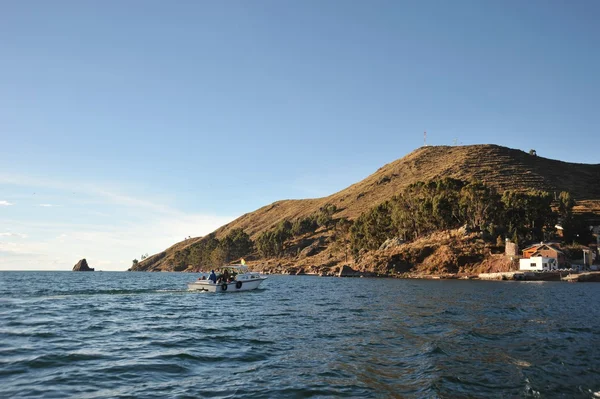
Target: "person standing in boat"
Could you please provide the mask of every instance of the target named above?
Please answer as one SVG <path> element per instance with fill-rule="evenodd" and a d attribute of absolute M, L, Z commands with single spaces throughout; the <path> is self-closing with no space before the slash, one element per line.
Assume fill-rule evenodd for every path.
<path fill-rule="evenodd" d="M 229 282 L 230 277 L 229 273 L 227 269 L 226 268 L 223 272 L 223 274 L 221 276 L 222 281 L 226 283 Z"/>
<path fill-rule="evenodd" d="M 215 270 L 211 270 L 211 272 L 208 279 L 214 283 L 216 283 L 217 279 L 217 277 L 214 271 Z"/>

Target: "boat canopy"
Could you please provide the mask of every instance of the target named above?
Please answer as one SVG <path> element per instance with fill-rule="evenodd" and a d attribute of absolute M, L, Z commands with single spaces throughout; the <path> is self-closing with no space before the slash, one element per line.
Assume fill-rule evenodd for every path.
<path fill-rule="evenodd" d="M 249 273 L 249 268 L 245 265 L 239 265 L 235 264 L 237 265 L 227 265 L 221 266 L 218 270 L 222 271 L 227 270 L 231 273 L 234 272 L 238 274 Z"/>

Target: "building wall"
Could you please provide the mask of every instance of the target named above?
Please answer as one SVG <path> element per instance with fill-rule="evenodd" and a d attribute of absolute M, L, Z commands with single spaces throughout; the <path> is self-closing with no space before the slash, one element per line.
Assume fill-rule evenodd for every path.
<path fill-rule="evenodd" d="M 567 264 L 565 255 L 563 253 L 559 253 L 556 249 L 545 247 L 536 247 L 523 251 L 523 257 L 526 258 L 536 257 L 539 256 L 549 258 L 555 258 L 561 267 Z"/>
<path fill-rule="evenodd" d="M 528 258 L 532 256 L 537 250 L 537 247 L 533 247 L 535 248 L 527 249 L 523 250 L 523 256 L 524 258 Z"/>
<path fill-rule="evenodd" d="M 519 260 L 519 270 L 532 271 L 532 270 L 537 271 L 541 271 L 543 268 L 542 264 L 541 259 L 535 258 L 524 258 Z"/>
<path fill-rule="evenodd" d="M 544 248 L 537 251 L 537 254 L 541 255 L 542 257 L 551 258 L 558 258 L 559 255 L 557 251 L 552 249 L 551 249 Z"/>
<path fill-rule="evenodd" d="M 526 258 L 520 259 L 519 264 L 519 270 L 529 271 L 533 271 L 556 270 L 556 263 L 554 259 L 546 257 L 536 256 L 537 257 Z"/>
<path fill-rule="evenodd" d="M 537 255 L 543 256 L 541 257 L 555 258 L 560 266 L 562 266 L 566 265 L 566 256 L 562 253 L 560 253 L 553 249 L 542 249 L 535 255 Z"/>

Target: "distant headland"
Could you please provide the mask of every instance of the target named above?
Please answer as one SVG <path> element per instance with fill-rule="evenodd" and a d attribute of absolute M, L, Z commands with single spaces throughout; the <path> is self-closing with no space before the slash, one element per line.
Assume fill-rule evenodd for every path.
<path fill-rule="evenodd" d="M 518 271 L 521 252 L 506 256 L 506 243 L 511 242 L 521 248 L 544 241 L 559 242 L 574 264 L 585 250 L 589 250 L 594 262 L 598 262 L 598 244 L 600 233 L 600 164 L 571 163 L 545 158 L 533 149 L 526 151 L 494 145 L 470 145 L 466 146 L 425 146 L 381 168 L 363 180 L 327 197 L 311 199 L 278 201 L 242 216 L 205 237 L 188 238 L 159 253 L 134 262 L 131 271 L 207 271 L 216 265 L 244 257 L 252 268 L 270 273 L 334 275 L 421 276 L 472 276 L 481 273 Z"/>

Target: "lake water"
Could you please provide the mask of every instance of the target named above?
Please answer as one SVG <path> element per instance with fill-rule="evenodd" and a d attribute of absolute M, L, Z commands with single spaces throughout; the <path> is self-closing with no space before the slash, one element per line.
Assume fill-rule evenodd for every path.
<path fill-rule="evenodd" d="M 196 278 L 193 274 L 147 273 L 0 272 L 0 397 L 85 398 L 163 398 L 167 397 L 258 398 L 334 397 L 371 398 L 473 398 L 538 397 L 589 398 L 600 397 L 600 283 L 446 281 L 331 278 L 304 276 L 270 276 L 257 291 L 230 293 L 187 292 L 185 283 Z"/>

